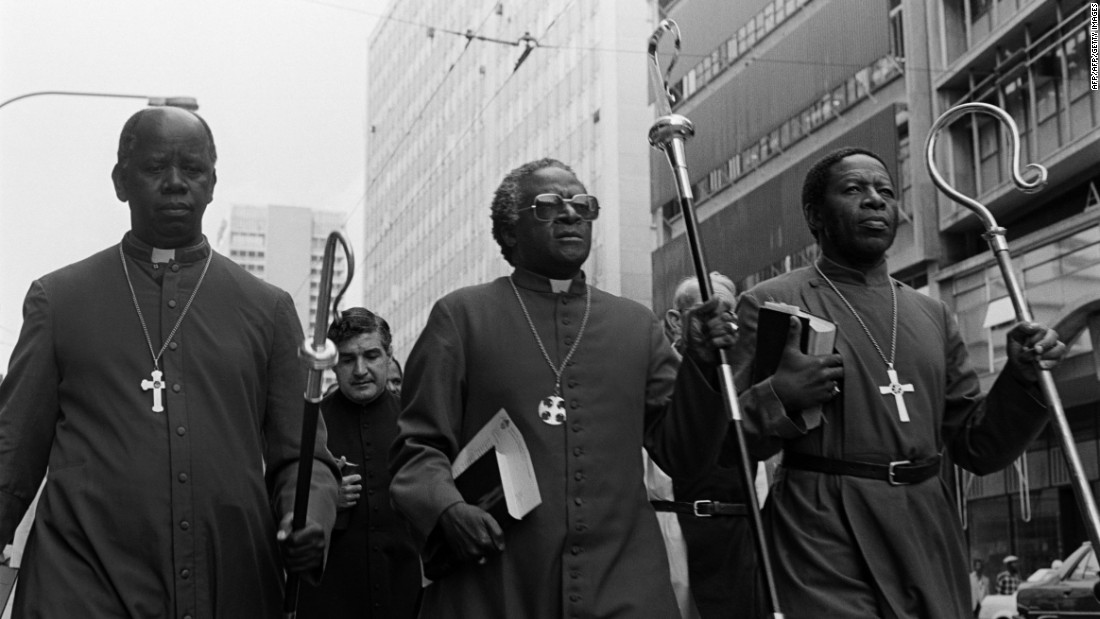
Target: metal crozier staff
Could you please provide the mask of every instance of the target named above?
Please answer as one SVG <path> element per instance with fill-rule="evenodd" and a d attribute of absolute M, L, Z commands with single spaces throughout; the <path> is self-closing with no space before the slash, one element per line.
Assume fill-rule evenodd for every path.
<path fill-rule="evenodd" d="M 940 131 L 965 114 L 978 113 L 992 115 L 1003 123 L 1008 131 L 1012 155 L 1010 171 L 1014 184 L 1024 193 L 1033 193 L 1042 189 L 1047 180 L 1047 170 L 1039 164 L 1032 163 L 1026 166 L 1039 174 L 1033 181 L 1026 181 L 1020 173 L 1020 136 L 1018 128 L 1011 116 L 1001 108 L 986 103 L 972 102 L 956 106 L 943 113 L 931 127 L 926 145 L 926 163 L 933 182 L 943 193 L 978 216 L 986 230 L 985 237 L 998 264 L 1018 321 L 1031 322 L 1033 318 L 1022 289 L 1016 279 L 1006 238 L 1006 229 L 998 225 L 993 215 L 984 205 L 954 189 L 941 175 L 934 162 L 935 144 Z M 1073 489 L 1086 526 L 1087 534 L 1094 548 L 1100 548 L 1100 514 L 1076 447 L 1076 442 L 1066 416 L 1052 373 L 1046 364 L 1037 366 L 1039 386 L 1056 428 L 1071 476 Z"/>
<path fill-rule="evenodd" d="M 299 464 L 292 524 L 292 530 L 297 531 L 306 525 L 313 461 L 313 449 L 316 439 L 320 403 L 322 399 L 321 386 L 324 370 L 336 366 L 337 352 L 335 344 L 326 337 L 329 320 L 329 303 L 335 264 L 335 250 L 338 242 L 344 249 L 347 274 L 340 290 L 332 302 L 332 316 L 339 316 L 338 305 L 352 280 L 354 272 L 354 257 L 350 245 L 340 232 L 334 230 L 328 236 L 323 257 L 314 331 L 312 341 L 307 337 L 303 342 L 300 355 L 308 367 L 302 427 L 301 452 Z M 291 572 L 287 577 L 284 601 L 284 618 L 295 619 L 299 588 L 299 575 Z"/>
<path fill-rule="evenodd" d="M 676 53 L 667 69 L 670 73 L 680 49 L 680 35 L 677 23 L 667 19 L 662 21 L 649 40 L 650 72 L 659 117 L 649 131 L 650 144 L 665 153 L 672 169 L 683 215 L 683 220 L 702 301 L 705 302 L 714 296 L 714 292 L 698 232 L 684 145 L 687 139 L 694 135 L 694 125 L 685 117 L 671 112 L 671 95 L 668 90 L 666 77 L 662 72 L 657 52 L 659 42 L 665 32 L 673 33 Z M 738 448 L 743 488 L 754 488 L 754 468 L 749 458 L 729 354 L 725 349 L 719 351 L 720 359 L 719 369 L 724 403 L 732 421 L 731 428 L 735 434 Z M 749 508 L 749 518 L 766 593 L 772 614 L 777 619 L 783 617 L 776 592 L 772 569 L 756 495 L 751 491 L 745 493 Z"/>

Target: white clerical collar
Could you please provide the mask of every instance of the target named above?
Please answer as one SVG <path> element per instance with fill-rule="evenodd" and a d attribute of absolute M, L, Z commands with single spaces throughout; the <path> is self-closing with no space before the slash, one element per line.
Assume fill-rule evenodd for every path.
<path fill-rule="evenodd" d="M 565 279 L 561 280 L 557 279 L 549 279 L 552 292 L 560 294 L 569 292 L 573 279 Z"/>
<path fill-rule="evenodd" d="M 151 250 L 151 262 L 156 263 L 167 263 L 175 259 L 176 253 L 176 249 L 165 249 L 154 247 Z"/>

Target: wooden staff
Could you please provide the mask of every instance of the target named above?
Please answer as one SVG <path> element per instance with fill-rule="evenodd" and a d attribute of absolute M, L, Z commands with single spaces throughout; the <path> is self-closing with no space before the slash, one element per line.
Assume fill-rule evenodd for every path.
<path fill-rule="evenodd" d="M 958 105 L 944 112 L 931 127 L 926 146 L 926 163 L 934 184 L 951 199 L 975 213 L 986 229 L 984 236 L 998 264 L 1018 321 L 1033 322 L 1032 314 L 1013 270 L 1006 237 L 1006 229 L 998 225 L 989 209 L 975 200 L 958 192 L 941 176 L 934 162 L 934 153 L 937 136 L 941 130 L 966 113 L 979 113 L 991 115 L 1005 125 L 1008 130 L 1011 153 L 1010 171 L 1014 184 L 1025 193 L 1034 193 L 1042 189 L 1047 180 L 1047 169 L 1041 165 L 1032 163 L 1025 167 L 1038 173 L 1033 181 L 1026 181 L 1020 172 L 1020 136 L 1018 128 L 1011 116 L 1001 108 L 985 103 L 973 102 Z M 1040 389 L 1057 428 L 1060 441 L 1071 476 L 1073 489 L 1086 526 L 1088 536 L 1094 549 L 1100 548 L 1100 515 L 1076 447 L 1075 440 L 1065 414 L 1051 371 L 1036 360 Z"/>
<path fill-rule="evenodd" d="M 664 19 L 649 39 L 650 76 L 659 116 L 649 131 L 649 144 L 665 153 L 672 168 L 695 272 L 699 283 L 701 298 L 705 302 L 713 296 L 713 289 L 699 236 L 690 179 L 687 168 L 684 143 L 695 134 L 693 123 L 684 116 L 672 113 L 671 104 L 674 98 L 667 87 L 667 76 L 676 62 L 680 49 L 680 32 L 675 20 Z M 748 504 L 751 528 L 773 618 L 782 619 L 769 552 L 764 535 L 758 500 L 755 491 L 754 471 L 748 453 L 729 355 L 725 348 L 719 351 L 720 361 L 720 377 L 726 410 L 731 419 L 739 450 L 739 466 Z M 666 73 L 662 71 L 657 53 L 658 43 L 665 32 L 673 33 L 675 52 Z"/>
<path fill-rule="evenodd" d="M 354 258 L 350 245 L 340 232 L 334 231 L 328 236 L 323 257 L 314 332 L 311 340 L 307 335 L 299 352 L 308 369 L 297 481 L 292 524 L 292 532 L 305 527 L 311 486 L 319 405 L 322 399 L 321 386 L 324 370 L 336 366 L 337 352 L 335 344 L 326 338 L 329 321 L 329 305 L 335 262 L 335 251 L 337 242 L 343 246 L 347 272 L 343 285 L 332 303 L 332 316 L 339 316 L 338 306 L 352 279 L 354 271 Z M 300 581 L 298 574 L 287 574 L 284 602 L 284 619 L 295 619 Z"/>

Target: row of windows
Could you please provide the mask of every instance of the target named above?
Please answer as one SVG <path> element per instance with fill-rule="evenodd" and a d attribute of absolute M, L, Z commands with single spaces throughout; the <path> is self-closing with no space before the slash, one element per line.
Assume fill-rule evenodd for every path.
<path fill-rule="evenodd" d="M 1100 290 L 1100 227 L 1093 226 L 1056 242 L 1016 256 L 1015 263 L 1023 276 L 1021 282 L 1027 293 L 1035 320 L 1050 324 L 1069 303 L 1088 291 Z M 1008 295 L 999 267 L 992 265 L 983 270 L 957 279 L 952 284 L 953 304 L 963 339 L 969 351 L 972 364 L 979 373 L 993 373 L 1006 361 L 1005 333 L 1015 319 L 1009 305 L 997 302 Z M 1078 339 L 1073 348 L 1073 354 L 1085 352 L 1090 344 L 1088 337 Z"/>
<path fill-rule="evenodd" d="M 691 188 L 696 200 L 700 202 L 729 185 L 734 184 L 766 162 L 836 118 L 843 112 L 902 75 L 902 68 L 893 56 L 887 55 L 858 71 L 836 88 L 826 92 L 809 106 L 771 130 L 720 166 L 710 171 Z M 662 205 L 663 214 L 666 224 L 680 215 L 680 204 L 676 198 Z"/>
<path fill-rule="evenodd" d="M 1070 143 L 1093 133 L 1100 124 L 1100 94 L 1089 87 L 1089 53 L 1086 6 L 1058 24 L 1036 36 L 1030 44 L 1025 44 L 1031 33 L 1025 32 L 1015 43 L 1007 42 L 996 65 L 971 68 L 971 87 L 958 102 L 981 101 L 1003 108 L 1012 116 L 1020 132 L 1021 152 L 1025 161 L 1042 161 Z M 969 152 L 969 157 L 955 157 L 955 186 L 965 194 L 981 196 L 1009 181 L 1009 145 L 998 120 L 988 116 L 969 115 L 954 123 L 950 129 L 953 140 Z M 949 214 L 959 207 L 944 212 Z"/>
<path fill-rule="evenodd" d="M 264 251 L 230 249 L 230 257 L 235 260 L 242 258 L 255 258 L 262 259 L 266 256 Z"/>
<path fill-rule="evenodd" d="M 671 89 L 676 105 L 681 104 L 719 75 L 793 15 L 812 0 L 772 0 L 753 18 L 740 28 L 735 34 L 705 57 L 690 70 Z"/>
<path fill-rule="evenodd" d="M 1021 8 L 1033 2 L 1035 0 L 950 0 L 946 3 L 947 15 L 956 16 L 957 22 L 964 27 L 963 39 L 968 49 L 980 44 L 998 27 L 1007 22 L 1020 12 Z"/>

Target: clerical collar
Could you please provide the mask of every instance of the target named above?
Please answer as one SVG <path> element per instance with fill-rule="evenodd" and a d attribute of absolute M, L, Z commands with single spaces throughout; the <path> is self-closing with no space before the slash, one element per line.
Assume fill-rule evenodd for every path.
<path fill-rule="evenodd" d="M 566 280 L 556 280 L 547 278 L 517 266 L 512 276 L 513 280 L 518 287 L 539 292 L 564 293 L 575 295 L 584 295 L 586 278 L 582 270 L 574 278 Z"/>
<path fill-rule="evenodd" d="M 818 267 L 831 279 L 836 282 L 869 286 L 883 285 L 891 281 L 888 266 L 885 259 L 866 273 L 838 264 L 822 254 L 817 261 Z"/>
<path fill-rule="evenodd" d="M 137 260 L 154 263 L 167 263 L 173 261 L 184 263 L 192 263 L 205 260 L 211 250 L 205 235 L 201 242 L 193 246 L 173 249 L 166 249 L 156 248 L 144 242 L 131 232 L 127 232 L 122 239 L 122 248 L 127 255 Z"/>

